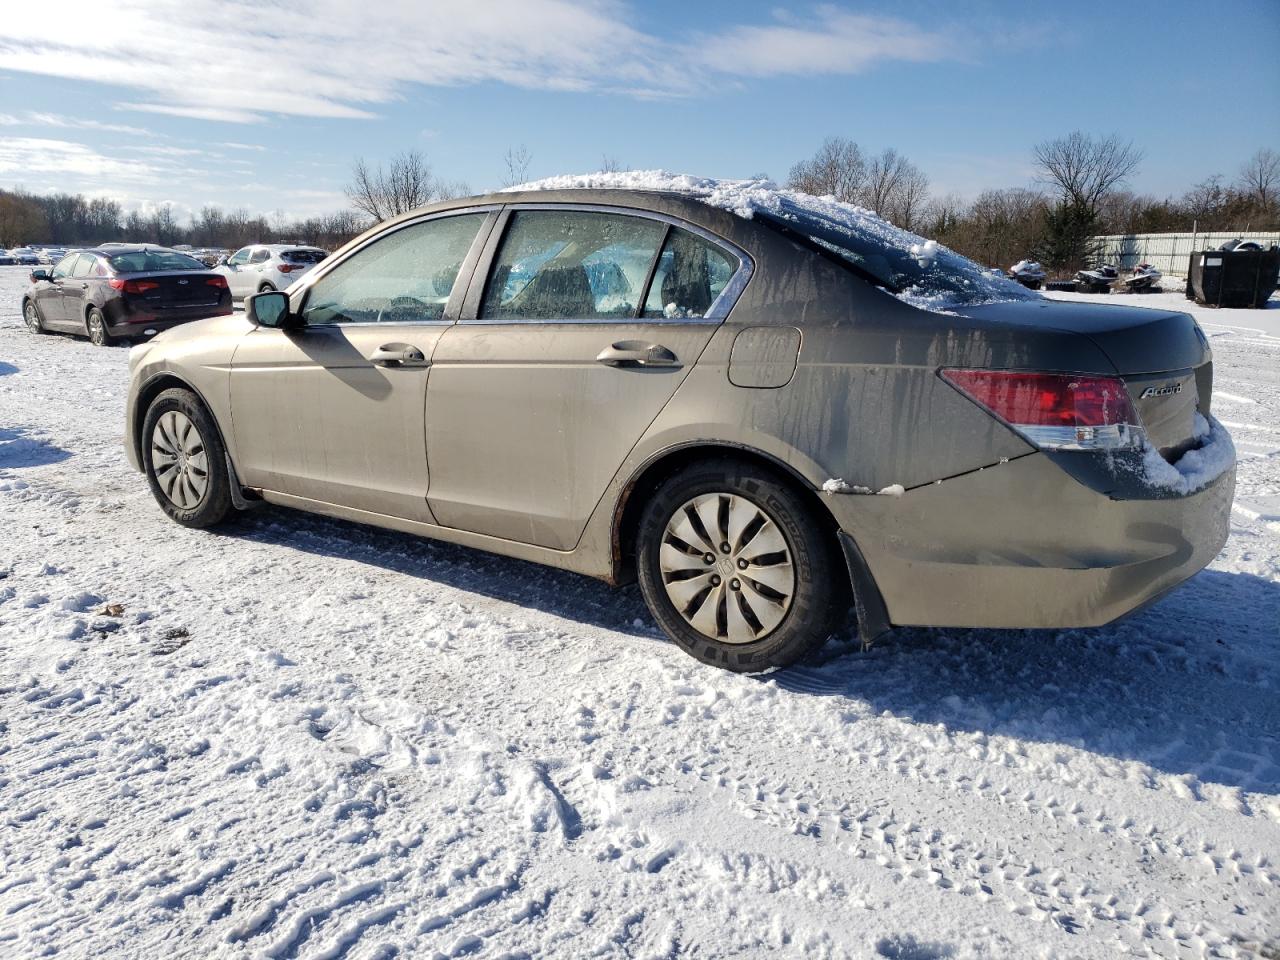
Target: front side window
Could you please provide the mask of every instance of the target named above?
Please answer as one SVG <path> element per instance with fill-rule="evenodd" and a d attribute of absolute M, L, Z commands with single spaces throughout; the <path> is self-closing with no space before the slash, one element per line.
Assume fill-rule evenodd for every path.
<path fill-rule="evenodd" d="M 228 263 L 235 265 L 243 265 L 248 263 L 251 252 L 250 248 L 246 247 L 238 251 L 228 259 Z"/>
<path fill-rule="evenodd" d="M 78 254 L 72 254 L 63 258 L 55 267 L 52 274 L 52 278 L 59 279 L 69 277 L 78 258 Z"/>
<path fill-rule="evenodd" d="M 398 323 L 441 321 L 463 262 L 487 214 L 475 213 L 435 219 L 400 228 L 361 249 L 318 280 L 310 290 L 301 314 L 308 324 L 393 322 Z"/>
<path fill-rule="evenodd" d="M 664 223 L 640 217 L 580 211 L 532 211 L 519 211 L 513 214 L 487 284 L 480 313 L 480 319 L 610 319 L 635 317 L 655 255 L 667 229 Z"/>
<path fill-rule="evenodd" d="M 686 230 L 672 228 L 662 250 L 645 305 L 644 317 L 682 318 L 704 317 L 732 278 L 739 266 L 738 261 L 718 246 Z"/>

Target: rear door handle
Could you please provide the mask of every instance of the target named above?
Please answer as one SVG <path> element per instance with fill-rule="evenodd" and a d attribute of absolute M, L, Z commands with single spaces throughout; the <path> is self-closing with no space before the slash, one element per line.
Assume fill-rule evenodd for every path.
<path fill-rule="evenodd" d="M 373 352 L 369 359 L 373 363 L 381 366 L 394 368 L 409 367 L 424 367 L 429 366 L 430 362 L 421 350 L 411 345 L 402 343 L 383 344 Z"/>
<path fill-rule="evenodd" d="M 614 343 L 600 352 L 595 359 L 599 362 L 614 367 L 671 368 L 681 367 L 680 361 L 671 350 L 661 345 L 632 340 Z"/>

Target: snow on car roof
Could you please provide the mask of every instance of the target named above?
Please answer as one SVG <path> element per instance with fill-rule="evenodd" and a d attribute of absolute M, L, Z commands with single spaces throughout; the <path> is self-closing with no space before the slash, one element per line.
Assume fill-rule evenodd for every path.
<path fill-rule="evenodd" d="M 868 209 L 827 196 L 820 197 L 782 188 L 767 178 L 719 179 L 672 173 L 660 169 L 555 176 L 507 188 L 501 192 L 575 189 L 653 191 L 681 195 L 751 220 L 758 215 L 776 221 L 795 220 L 797 215 L 829 225 L 825 236 L 814 237 L 820 245 L 836 251 L 862 271 L 887 279 L 884 271 L 875 269 L 855 251 L 868 242 L 904 254 L 893 271 L 895 282 L 885 284 L 891 293 L 911 305 L 943 313 L 953 305 L 1032 299 L 1040 298 L 1012 280 L 992 275 L 978 265 L 943 246 L 898 227 Z M 901 260 L 919 260 L 920 270 L 901 270 Z M 946 268 L 945 279 L 929 269 L 935 264 Z"/>

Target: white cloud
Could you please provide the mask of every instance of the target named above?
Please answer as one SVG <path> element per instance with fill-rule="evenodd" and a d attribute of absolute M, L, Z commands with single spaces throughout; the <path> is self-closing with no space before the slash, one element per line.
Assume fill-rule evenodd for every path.
<path fill-rule="evenodd" d="M 955 56 L 954 42 L 944 33 L 928 31 L 898 18 L 849 13 L 830 6 L 818 7 L 812 17 L 799 18 L 792 11 L 778 18 L 780 22 L 765 26 L 737 26 L 707 40 L 699 48 L 701 63 L 724 73 L 758 77 L 801 74 L 849 74 L 861 72 L 883 61 L 937 61 Z"/>
<path fill-rule="evenodd" d="M 215 145 L 230 149 L 249 151 L 265 152 L 268 148 L 259 144 L 252 144 L 233 141 L 222 141 Z"/>
<path fill-rule="evenodd" d="M 56 31 L 37 15 L 0 19 L 0 68 L 103 83 L 135 91 L 122 108 L 211 121 L 248 124 L 275 115 L 339 118 L 374 117 L 377 106 L 401 98 L 410 85 L 446 86 L 492 82 L 521 87 L 565 91 L 608 91 L 640 97 L 689 95 L 704 87 L 708 77 L 854 72 L 887 60 L 929 60 L 952 56 L 954 45 L 943 32 L 931 32 L 894 18 L 849 14 L 827 7 L 781 17 L 766 26 L 728 24 L 719 34 L 692 39 L 684 30 L 663 37 L 632 26 L 630 9 L 619 0 L 493 0 L 466 4 L 412 0 L 383 0 L 374 12 L 349 0 L 315 0 L 302 6 L 269 7 L 247 0 L 118 0 L 103 17 L 100 0 L 63 0 Z"/>
<path fill-rule="evenodd" d="M 150 163 L 143 161 L 126 160 L 105 156 L 92 148 L 78 142 L 41 138 L 0 137 L 0 176 L 11 182 L 18 182 L 24 178 L 57 175 L 61 177 L 71 176 L 93 180 L 132 183 L 153 183 L 162 172 Z"/>
<path fill-rule="evenodd" d="M 20 115 L 0 113 L 0 126 L 16 126 L 49 127 L 61 129 L 85 129 L 126 134 L 137 136 L 155 136 L 154 132 L 135 126 L 102 122 L 96 120 L 70 117 L 44 112 L 28 111 Z"/>

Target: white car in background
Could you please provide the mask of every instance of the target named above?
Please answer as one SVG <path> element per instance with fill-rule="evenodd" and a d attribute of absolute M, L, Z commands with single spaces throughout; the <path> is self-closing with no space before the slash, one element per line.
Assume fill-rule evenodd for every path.
<path fill-rule="evenodd" d="M 328 257 L 328 252 L 315 247 L 287 244 L 260 244 L 243 247 L 216 267 L 214 271 L 225 276 L 234 299 L 240 299 L 263 291 L 285 290 L 308 270 Z"/>

